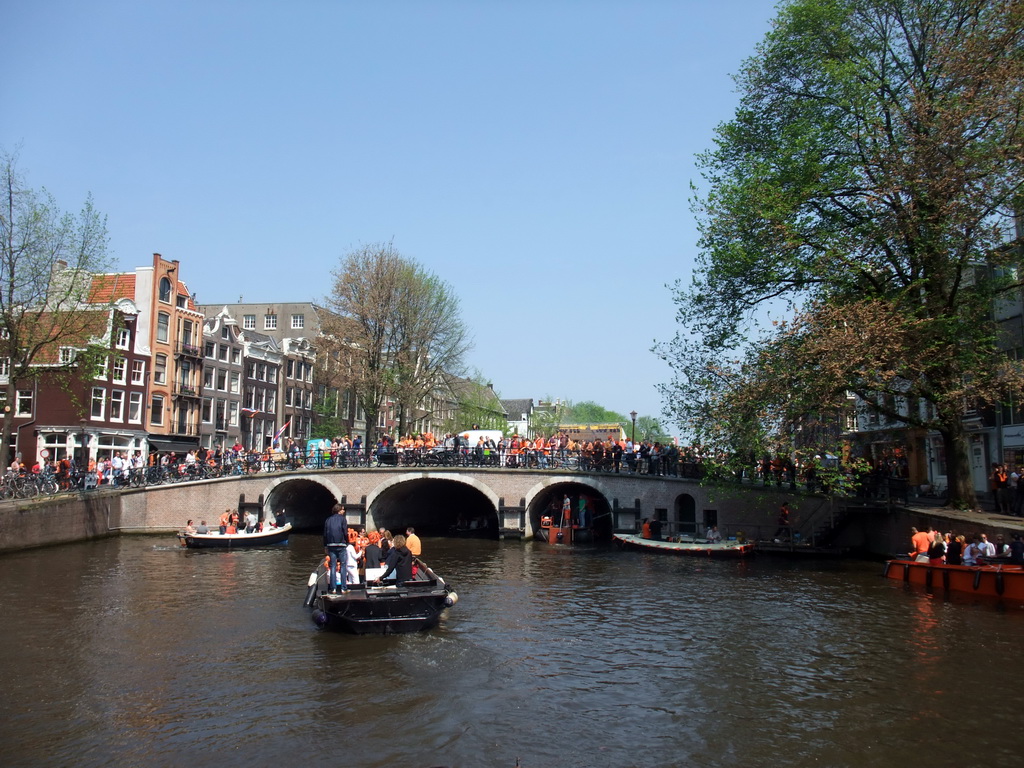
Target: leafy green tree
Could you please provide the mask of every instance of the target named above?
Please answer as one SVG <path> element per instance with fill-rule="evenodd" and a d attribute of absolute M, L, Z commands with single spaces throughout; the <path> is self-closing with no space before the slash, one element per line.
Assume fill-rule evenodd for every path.
<path fill-rule="evenodd" d="M 699 158 L 707 192 L 694 201 L 701 231 L 701 253 L 692 288 L 676 287 L 682 331 L 659 351 L 674 367 L 674 380 L 663 389 L 675 418 L 716 449 L 744 452 L 794 444 L 799 413 L 824 415 L 840 406 L 846 391 L 860 395 L 862 404 L 896 423 L 940 433 L 944 444 L 952 503 L 974 504 L 963 419 L 966 408 L 1022 390 L 1021 369 L 1000 354 L 990 314 L 995 298 L 1018 289 L 1015 252 L 1003 247 L 1024 180 L 1024 4 L 1016 0 L 793 0 L 782 5 L 774 26 L 737 78 L 741 102 L 734 118 L 718 128 L 716 146 Z M 756 322 L 770 309 L 788 321 L 776 327 Z"/>
<path fill-rule="evenodd" d="M 443 422 L 442 427 L 444 432 L 461 432 L 471 429 L 506 430 L 508 425 L 500 400 L 490 384 L 478 371 L 473 376 L 466 378 L 448 377 L 448 387 L 455 402 L 454 417 Z"/>
<path fill-rule="evenodd" d="M 617 423 L 630 422 L 623 415 L 609 410 L 591 400 L 577 403 L 568 403 L 564 421 L 568 423 L 586 424 L 609 423 Z"/>
<path fill-rule="evenodd" d="M 6 466 L 13 418 L 10 406 L 16 402 L 17 388 L 36 377 L 47 376 L 71 393 L 74 383 L 90 378 L 98 362 L 110 352 L 110 337 L 102 338 L 108 327 L 97 327 L 97 317 L 105 308 L 89 301 L 93 273 L 108 271 L 106 219 L 95 210 L 90 196 L 77 216 L 61 211 L 51 194 L 28 186 L 18 168 L 16 155 L 0 152 L 0 365 L 6 404 L 0 432 L 0 466 Z M 76 350 L 76 354 L 61 360 L 58 351 L 62 347 Z"/>
<path fill-rule="evenodd" d="M 332 439 L 347 434 L 349 430 L 346 422 L 338 412 L 339 397 L 336 390 L 328 393 L 314 405 L 313 410 L 316 415 L 313 424 L 310 437 Z"/>

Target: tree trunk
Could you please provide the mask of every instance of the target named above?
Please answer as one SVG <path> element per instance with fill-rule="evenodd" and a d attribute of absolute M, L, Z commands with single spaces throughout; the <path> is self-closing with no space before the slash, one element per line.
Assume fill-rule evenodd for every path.
<path fill-rule="evenodd" d="M 960 415 L 954 415 L 939 431 L 942 437 L 945 451 L 948 492 L 948 502 L 951 507 L 963 509 L 972 509 L 978 506 L 971 471 L 970 459 L 966 434 Z"/>
<path fill-rule="evenodd" d="M 0 431 L 0 474 L 6 471 L 17 449 L 13 453 L 9 451 L 10 436 L 14 430 L 14 419 L 17 402 L 17 382 L 11 370 L 6 388 L 6 408 L 0 415 L 2 419 L 2 427 Z"/>
<path fill-rule="evenodd" d="M 364 446 L 366 455 L 370 456 L 375 448 L 377 426 L 376 426 L 379 413 L 379 410 L 369 411 L 364 408 L 364 412 L 366 420 L 366 432 Z"/>

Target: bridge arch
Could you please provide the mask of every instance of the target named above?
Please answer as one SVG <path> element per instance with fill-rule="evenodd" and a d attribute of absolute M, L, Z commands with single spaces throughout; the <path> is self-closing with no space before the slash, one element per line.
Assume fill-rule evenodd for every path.
<path fill-rule="evenodd" d="M 499 535 L 498 507 L 501 500 L 494 491 L 474 477 L 465 474 L 415 473 L 403 473 L 392 477 L 377 486 L 366 500 L 367 523 L 368 527 L 384 527 L 396 534 L 411 526 L 415 528 L 418 534 L 427 536 L 462 535 L 497 539 Z"/>
<path fill-rule="evenodd" d="M 321 529 L 332 508 L 342 497 L 341 492 L 329 476 L 319 475 L 291 475 L 275 478 L 268 484 L 264 493 L 264 518 L 282 508 L 295 528 L 317 530 Z"/>
<path fill-rule="evenodd" d="M 696 535 L 700 533 L 696 516 L 696 502 L 693 496 L 688 493 L 683 493 L 676 496 L 674 503 L 674 520 L 677 524 L 677 533 Z"/>
<path fill-rule="evenodd" d="M 560 520 L 565 496 L 569 497 L 573 520 L 577 519 L 581 499 L 586 507 L 588 525 L 596 539 L 610 539 L 613 525 L 609 490 L 605 484 L 593 477 L 568 475 L 546 478 L 531 488 L 526 497 L 527 513 L 527 535 L 531 536 L 540 530 L 540 519 L 546 514 L 551 515 L 554 520 Z"/>

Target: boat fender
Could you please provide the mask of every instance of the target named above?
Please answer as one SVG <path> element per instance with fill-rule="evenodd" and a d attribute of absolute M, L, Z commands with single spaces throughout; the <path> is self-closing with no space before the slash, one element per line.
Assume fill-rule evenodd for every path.
<path fill-rule="evenodd" d="M 327 616 L 325 612 L 321 610 L 316 610 L 312 613 L 311 617 L 313 621 L 319 628 L 323 628 L 327 622 Z"/>
<path fill-rule="evenodd" d="M 303 604 L 308 607 L 314 604 L 316 596 L 318 576 L 316 572 L 313 572 L 308 581 L 308 586 L 306 596 Z"/>
<path fill-rule="evenodd" d="M 933 581 L 933 568 L 927 568 L 925 575 L 925 588 L 930 591 L 932 589 Z"/>
<path fill-rule="evenodd" d="M 903 580 L 905 582 L 909 582 L 910 578 L 910 563 L 904 563 L 904 567 Z"/>
<path fill-rule="evenodd" d="M 980 569 L 975 571 L 975 576 L 973 582 L 973 589 L 978 590 L 980 585 L 982 573 Z"/>
<path fill-rule="evenodd" d="M 888 577 L 889 572 L 892 564 L 892 561 L 887 561 L 884 568 L 883 577 Z"/>
<path fill-rule="evenodd" d="M 950 589 L 950 580 L 949 571 L 944 569 L 942 572 L 942 580 L 943 588 L 947 593 Z"/>
<path fill-rule="evenodd" d="M 995 590 L 997 594 L 1001 596 L 1004 591 L 1004 577 L 1002 571 L 997 571 L 995 575 Z"/>
<path fill-rule="evenodd" d="M 458 596 L 456 592 L 452 591 L 446 595 L 445 600 L 445 604 L 448 608 L 454 605 L 458 602 Z"/>
<path fill-rule="evenodd" d="M 562 541 L 563 537 L 563 533 L 562 531 L 558 531 L 556 535 L 556 538 L 558 542 Z"/>

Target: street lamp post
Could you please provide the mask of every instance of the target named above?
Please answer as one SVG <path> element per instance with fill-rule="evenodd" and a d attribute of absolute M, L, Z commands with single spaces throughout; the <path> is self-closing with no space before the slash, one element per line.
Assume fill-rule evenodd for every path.
<path fill-rule="evenodd" d="M 632 423 L 632 432 L 631 441 L 635 444 L 636 441 L 635 438 L 637 412 L 635 410 L 630 412 Z"/>

